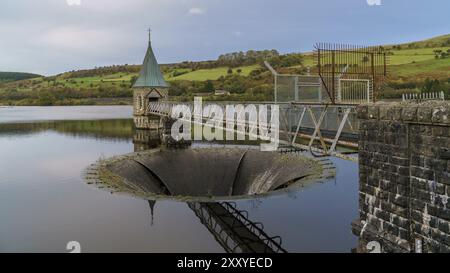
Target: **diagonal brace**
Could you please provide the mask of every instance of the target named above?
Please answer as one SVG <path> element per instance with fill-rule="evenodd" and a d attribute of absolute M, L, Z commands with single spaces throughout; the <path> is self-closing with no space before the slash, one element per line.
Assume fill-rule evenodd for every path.
<path fill-rule="evenodd" d="M 327 147 L 323 138 L 320 128 L 327 113 L 328 109 L 328 104 L 323 111 L 318 121 L 317 120 L 311 108 L 308 108 L 310 115 L 315 127 L 315 130 L 311 138 L 311 140 L 308 146 L 310 148 L 311 148 L 317 136 L 318 136 L 322 146 L 325 154 L 327 154 Z"/>

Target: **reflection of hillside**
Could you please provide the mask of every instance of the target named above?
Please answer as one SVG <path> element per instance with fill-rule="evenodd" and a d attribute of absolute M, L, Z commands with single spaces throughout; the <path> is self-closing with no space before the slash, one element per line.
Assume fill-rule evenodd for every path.
<path fill-rule="evenodd" d="M 131 140 L 133 136 L 133 120 L 119 119 L 117 120 L 104 120 L 82 121 L 52 121 L 48 122 L 0 124 L 0 136 L 25 136 L 51 130 L 63 134 L 78 137 L 84 137 L 104 139 L 127 140 Z"/>

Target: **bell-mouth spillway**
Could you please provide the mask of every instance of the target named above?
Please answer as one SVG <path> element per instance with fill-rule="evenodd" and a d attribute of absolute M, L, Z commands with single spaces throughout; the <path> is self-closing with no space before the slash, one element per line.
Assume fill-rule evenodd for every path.
<path fill-rule="evenodd" d="M 320 162 L 300 154 L 281 154 L 277 152 L 263 152 L 253 148 L 194 148 L 178 150 L 162 149 L 155 149 L 101 160 L 87 169 L 85 176 L 89 184 L 96 184 L 100 188 L 113 192 L 130 194 L 147 199 L 174 199 L 184 201 L 197 201 L 206 202 L 211 201 L 250 198 L 288 190 L 318 181 L 325 178 L 325 167 Z"/>

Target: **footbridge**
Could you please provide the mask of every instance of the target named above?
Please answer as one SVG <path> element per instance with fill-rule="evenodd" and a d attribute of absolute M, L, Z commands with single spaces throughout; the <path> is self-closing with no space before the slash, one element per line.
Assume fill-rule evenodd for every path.
<path fill-rule="evenodd" d="M 195 112 L 194 103 L 185 103 L 165 101 L 149 102 L 146 114 L 171 119 L 180 119 L 184 120 L 188 117 L 192 124 L 197 124 L 203 126 L 209 126 L 211 121 L 216 124 L 224 124 L 218 128 L 227 131 L 231 130 L 224 125 L 228 122 L 234 122 L 235 126 L 232 130 L 233 133 L 250 136 L 259 130 L 258 125 L 248 122 L 249 112 L 245 113 L 246 117 L 244 121 L 239 121 L 231 119 L 225 115 L 219 120 L 214 115 L 214 107 L 219 107 L 223 113 L 227 113 L 227 106 L 233 106 L 242 105 L 245 110 L 250 105 L 260 106 L 263 105 L 270 107 L 276 104 L 279 108 L 279 136 L 280 144 L 308 150 L 319 156 L 336 156 L 348 159 L 354 159 L 347 154 L 357 150 L 358 146 L 358 133 L 359 125 L 356 116 L 356 104 L 335 104 L 301 103 L 293 102 L 287 103 L 273 102 L 257 103 L 253 104 L 238 102 L 209 102 L 203 103 L 203 109 L 208 109 L 200 114 L 193 114 L 189 117 L 178 116 L 174 118 L 173 113 L 174 107 L 182 105 L 189 109 L 191 113 Z M 265 120 L 270 120 L 270 111 L 268 111 L 267 116 Z"/>

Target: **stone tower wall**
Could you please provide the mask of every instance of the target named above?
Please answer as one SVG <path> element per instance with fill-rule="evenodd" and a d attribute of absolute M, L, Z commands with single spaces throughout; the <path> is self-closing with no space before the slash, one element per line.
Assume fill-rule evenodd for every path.
<path fill-rule="evenodd" d="M 401 103 L 366 105 L 358 107 L 358 116 L 360 120 L 360 150 L 359 154 L 360 172 L 360 218 L 353 223 L 353 232 L 360 237 L 359 251 L 368 251 L 367 244 L 379 243 L 383 252 L 450 252 L 450 204 L 448 200 L 450 192 L 450 103 L 438 102 L 427 102 L 419 104 Z"/>

